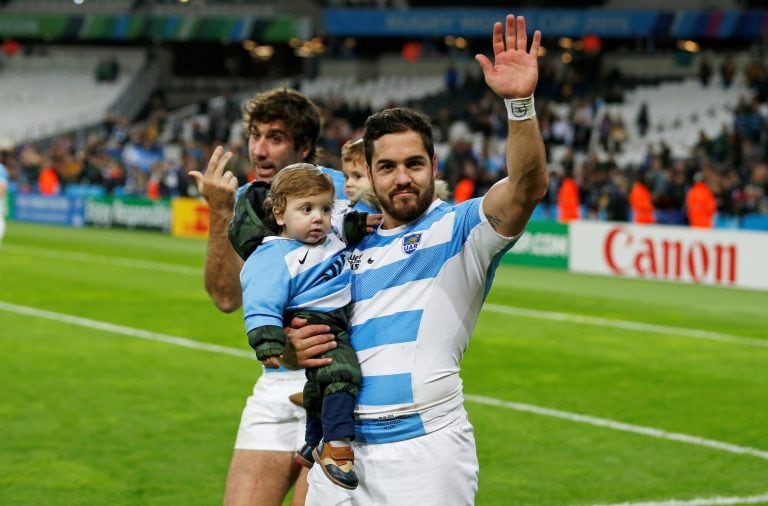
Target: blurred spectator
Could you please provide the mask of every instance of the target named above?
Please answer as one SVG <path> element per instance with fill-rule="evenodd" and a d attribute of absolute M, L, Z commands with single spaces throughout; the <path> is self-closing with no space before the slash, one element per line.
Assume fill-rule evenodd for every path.
<path fill-rule="evenodd" d="M 708 55 L 702 55 L 699 62 L 698 74 L 700 82 L 704 88 L 708 86 L 714 71 L 711 61 Z"/>
<path fill-rule="evenodd" d="M 611 116 L 605 111 L 600 121 L 599 128 L 599 141 L 601 146 L 604 151 L 609 152 L 610 150 L 609 142 L 613 124 Z"/>
<path fill-rule="evenodd" d="M 48 196 L 60 195 L 61 189 L 59 177 L 54 168 L 49 165 L 41 170 L 37 182 L 38 191 L 41 195 Z"/>
<path fill-rule="evenodd" d="M 467 134 L 463 133 L 457 133 L 454 141 L 451 146 L 451 150 L 445 160 L 443 168 L 443 179 L 447 182 L 450 192 L 453 192 L 461 179 L 462 179 L 465 166 L 465 162 L 469 161 L 476 166 L 478 165 L 478 158 L 473 151 L 471 141 Z"/>
<path fill-rule="evenodd" d="M 611 153 L 621 153 L 623 150 L 623 146 L 627 139 L 627 133 L 623 118 L 617 114 L 615 118 L 612 120 L 608 140 L 609 147 L 608 151 Z"/>
<path fill-rule="evenodd" d="M 646 134 L 650 124 L 648 105 L 646 102 L 643 102 L 638 112 L 636 119 L 636 124 L 638 132 L 641 138 L 644 138 Z"/>
<path fill-rule="evenodd" d="M 580 218 L 581 216 L 579 189 L 570 171 L 566 171 L 558 190 L 557 199 L 557 220 L 562 223 L 566 223 Z"/>
<path fill-rule="evenodd" d="M 617 169 L 611 171 L 610 180 L 608 184 L 604 185 L 600 203 L 601 210 L 605 220 L 611 221 L 624 222 L 629 221 L 630 209 L 628 197 L 628 183 L 626 177 Z"/>
<path fill-rule="evenodd" d="M 715 214 L 717 210 L 717 206 L 714 194 L 704 180 L 703 174 L 699 171 L 694 177 L 694 183 L 686 195 L 686 205 L 688 220 L 691 227 L 706 228 L 712 228 Z"/>
<path fill-rule="evenodd" d="M 460 203 L 473 198 L 476 194 L 476 180 L 477 172 L 475 164 L 470 160 L 465 160 L 463 165 L 462 176 L 457 184 L 453 194 L 453 199 L 455 203 Z"/>
<path fill-rule="evenodd" d="M 639 224 L 651 224 L 655 223 L 655 209 L 650 191 L 644 182 L 643 175 L 639 175 L 633 184 L 629 194 L 629 202 L 632 212 L 633 218 L 633 222 Z"/>
<path fill-rule="evenodd" d="M 451 61 L 445 71 L 444 76 L 445 86 L 448 92 L 452 94 L 456 92 L 459 86 L 459 74 L 454 63 Z"/>
<path fill-rule="evenodd" d="M 720 75 L 722 80 L 722 84 L 723 88 L 729 88 L 732 84 L 737 71 L 736 66 L 733 55 L 727 54 L 723 60 L 720 65 Z"/>

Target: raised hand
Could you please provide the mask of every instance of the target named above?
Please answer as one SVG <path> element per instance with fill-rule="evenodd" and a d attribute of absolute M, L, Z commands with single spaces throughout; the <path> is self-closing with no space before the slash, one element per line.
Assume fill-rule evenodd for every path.
<path fill-rule="evenodd" d="M 534 34 L 530 49 L 527 49 L 528 41 L 526 30 L 525 20 L 523 16 L 507 15 L 506 20 L 506 30 L 504 34 L 501 22 L 495 22 L 493 29 L 493 42 L 494 60 L 493 64 L 486 56 L 479 54 L 475 56 L 482 68 L 486 83 L 497 94 L 503 98 L 523 98 L 532 95 L 536 87 L 538 76 L 538 69 L 537 58 L 541 41 L 541 32 L 537 30 Z"/>
<path fill-rule="evenodd" d="M 234 206 L 234 198 L 238 183 L 236 176 L 230 171 L 225 170 L 228 163 L 233 155 L 230 151 L 225 152 L 222 146 L 218 146 L 214 151 L 210 159 L 204 175 L 197 171 L 190 171 L 188 174 L 194 178 L 201 194 L 212 209 L 231 211 Z"/>

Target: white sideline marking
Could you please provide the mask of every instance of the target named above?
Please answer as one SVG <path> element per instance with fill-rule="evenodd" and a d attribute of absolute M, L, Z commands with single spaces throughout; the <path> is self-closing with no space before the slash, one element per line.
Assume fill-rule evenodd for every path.
<path fill-rule="evenodd" d="M 235 356 L 255 359 L 255 354 L 244 350 L 206 343 L 186 338 L 153 332 L 135 328 L 59 313 L 9 303 L 0 301 L 0 310 L 23 315 L 46 319 L 55 321 L 132 337 L 216 353 L 226 354 Z"/>
<path fill-rule="evenodd" d="M 481 310 L 498 313 L 546 320 L 615 328 L 633 331 L 687 337 L 764 348 L 768 348 L 768 340 L 697 329 L 652 324 L 622 320 L 593 317 L 575 314 L 539 310 L 485 303 Z M 128 258 L 68 252 L 43 248 L 7 244 L 3 246 L 5 252 L 30 254 L 53 258 L 87 262 L 92 262 L 123 267 L 136 268 L 202 276 L 203 267 L 195 268 L 169 263 L 146 261 Z"/>
<path fill-rule="evenodd" d="M 646 502 L 629 502 L 606 505 L 595 505 L 598 506 L 717 506 L 749 504 L 757 504 L 768 503 L 768 493 L 763 495 L 740 497 L 725 497 L 699 498 L 688 500 L 679 500 L 673 499 L 669 500 Z"/>
<path fill-rule="evenodd" d="M 516 410 L 565 420 L 580 423 L 648 436 L 653 438 L 670 440 L 719 450 L 731 453 L 749 455 L 768 460 L 768 451 L 761 450 L 683 434 L 670 432 L 660 429 L 629 424 L 600 418 L 515 402 L 505 401 L 487 397 L 469 394 L 465 394 L 463 398 L 473 402 Z"/>
<path fill-rule="evenodd" d="M 194 275 L 202 277 L 203 271 L 203 265 L 198 268 L 169 263 L 148 261 L 124 257 L 97 255 L 34 247 L 14 245 L 4 245 L 3 252 L 20 253 L 27 255 L 34 255 L 51 258 L 102 264 L 130 268 L 135 268 L 174 273 Z"/>
<path fill-rule="evenodd" d="M 661 325 L 615 319 L 611 319 L 567 313 L 530 309 L 487 303 L 483 305 L 483 310 L 504 314 L 555 321 L 615 328 L 640 332 L 645 332 L 686 337 L 738 344 L 763 348 L 768 348 L 768 340 L 753 338 L 697 329 Z"/>
<path fill-rule="evenodd" d="M 768 452 L 752 448 L 677 433 L 673 433 L 658 429 L 627 424 L 615 421 L 514 402 L 504 401 L 487 397 L 468 394 L 464 396 L 469 401 L 562 419 L 621 431 L 639 434 L 655 438 L 671 440 L 737 454 L 749 455 L 768 460 Z M 183 347 L 253 359 L 255 358 L 254 353 L 229 347 L 203 343 L 190 339 L 164 334 L 99 321 L 0 301 L 0 310 L 104 331 Z"/>

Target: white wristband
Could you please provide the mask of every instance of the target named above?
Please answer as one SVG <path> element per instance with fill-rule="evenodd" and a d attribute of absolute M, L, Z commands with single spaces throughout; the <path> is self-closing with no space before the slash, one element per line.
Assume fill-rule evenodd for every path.
<path fill-rule="evenodd" d="M 529 97 L 514 99 L 503 99 L 507 110 L 509 120 L 514 121 L 522 121 L 532 119 L 536 116 L 534 100 L 533 94 Z"/>

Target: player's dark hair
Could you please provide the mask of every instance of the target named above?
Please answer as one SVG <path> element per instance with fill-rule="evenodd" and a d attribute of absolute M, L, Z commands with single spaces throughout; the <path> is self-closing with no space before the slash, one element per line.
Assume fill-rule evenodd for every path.
<path fill-rule="evenodd" d="M 290 88 L 277 88 L 257 94 L 245 104 L 242 119 L 244 132 L 249 136 L 255 128 L 255 123 L 269 123 L 275 121 L 282 121 L 288 134 L 291 138 L 296 149 L 308 148 L 308 153 L 304 161 L 310 163 L 316 163 L 318 154 L 317 142 L 320 134 L 322 124 L 320 112 L 316 105 L 303 94 Z"/>
<path fill-rule="evenodd" d="M 366 160 L 369 167 L 371 167 L 375 141 L 386 134 L 413 131 L 420 135 L 431 162 L 434 155 L 434 144 L 432 127 L 429 116 L 407 108 L 399 107 L 383 110 L 370 116 L 365 122 L 363 136 Z"/>

